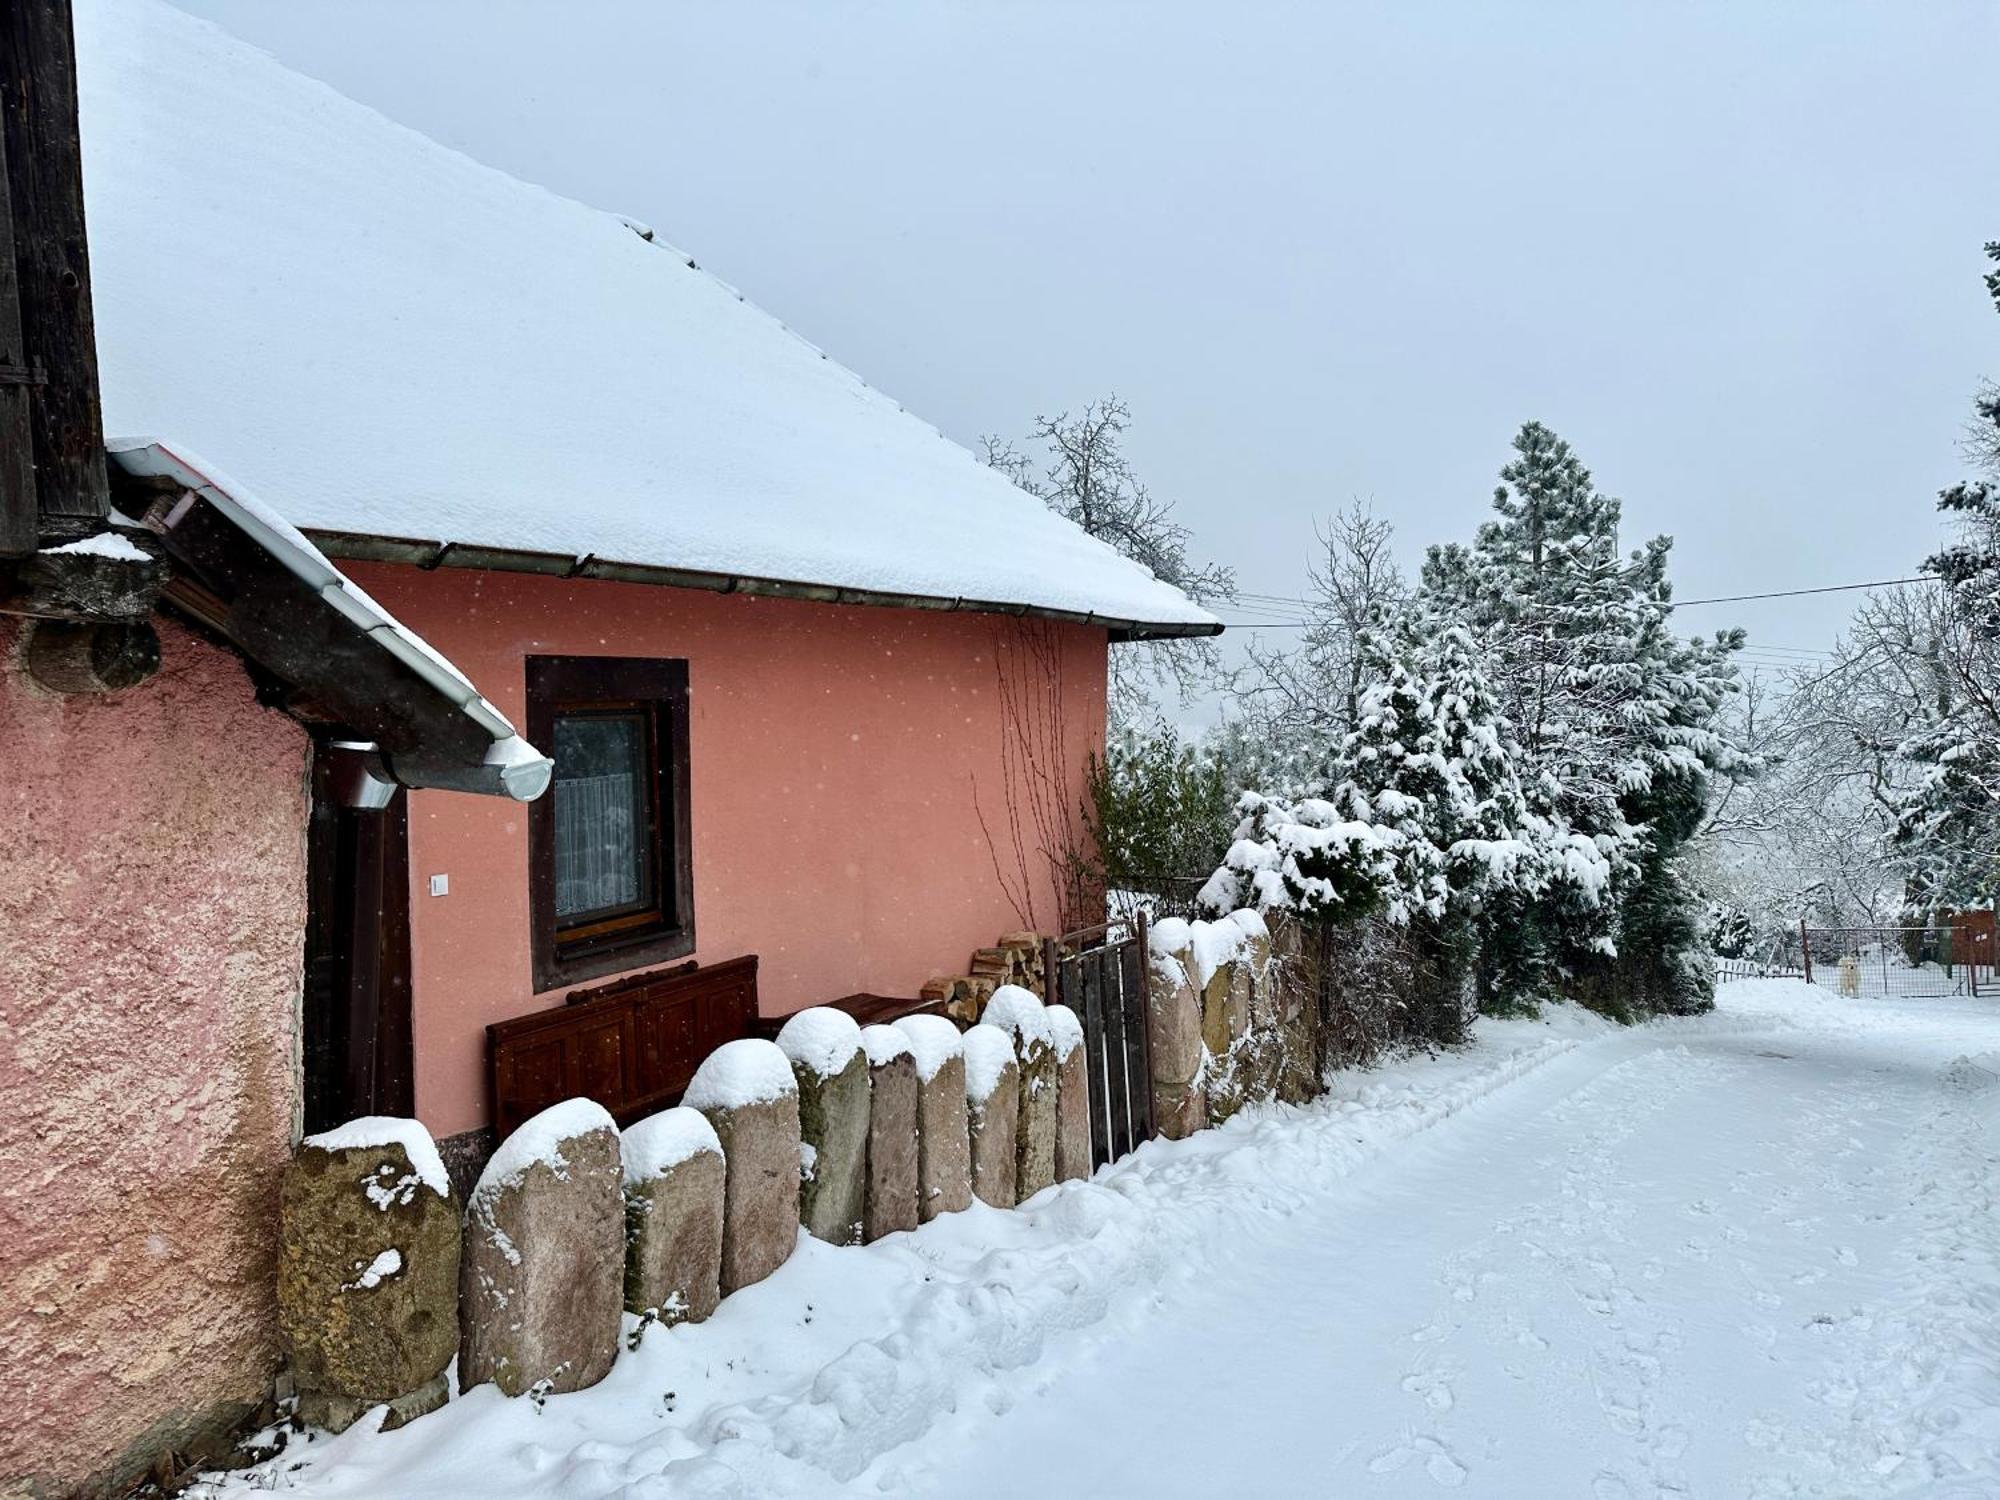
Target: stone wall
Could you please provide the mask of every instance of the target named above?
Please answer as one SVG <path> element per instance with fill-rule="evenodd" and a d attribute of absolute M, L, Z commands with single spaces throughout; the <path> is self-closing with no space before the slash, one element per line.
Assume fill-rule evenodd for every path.
<path fill-rule="evenodd" d="M 1277 1100 L 1301 1104 L 1321 1093 L 1322 1043 L 1316 981 L 1295 924 L 1268 925 L 1256 912 L 1243 909 L 1213 922 L 1164 919 L 1150 928 L 1149 983 L 1155 1117 L 1160 1134 L 1174 1139 L 1225 1121 L 1248 1104 Z"/>
<path fill-rule="evenodd" d="M 286 1324 L 295 1350 L 319 1349 L 314 1319 L 338 1325 L 342 1348 L 400 1347 L 389 1326 L 460 1327 L 460 1378 L 538 1399 L 599 1381 L 652 1322 L 701 1321 L 732 1291 L 780 1271 L 805 1230 L 841 1246 L 898 1234 L 978 1200 L 1006 1210 L 1090 1175 L 1084 1028 L 1067 1006 L 1048 1006 L 1024 987 L 1001 985 L 966 1031 L 934 1014 L 860 1031 L 845 1013 L 818 1007 L 794 1014 L 775 1043 L 747 1038 L 724 1044 L 698 1070 L 683 1106 L 616 1132 L 598 1107 L 576 1099 L 543 1112 L 500 1144 L 465 1213 L 460 1278 L 418 1277 L 400 1256 L 389 1274 L 407 1276 L 393 1295 L 361 1282 L 367 1248 L 352 1237 L 353 1200 L 311 1200 L 340 1232 L 288 1216 L 285 1240 L 341 1247 L 320 1276 L 288 1278 Z M 1292 935 L 1243 912 L 1220 923 L 1158 923 L 1151 954 L 1156 1099 L 1164 1101 L 1162 1134 L 1183 1134 L 1259 1100 L 1308 1098 L 1317 1091 L 1316 1005 Z M 427 1375 L 435 1357 L 369 1371 L 383 1401 Z M 614 1254 L 607 1227 L 618 1211 L 607 1183 L 623 1172 L 624 1254 Z M 417 1123 L 369 1121 L 356 1127 L 368 1139 L 421 1135 Z M 452 1191 L 426 1136 L 404 1154 L 431 1163 L 439 1195 Z M 317 1172 L 324 1140 L 302 1144 L 294 1174 Z M 392 1420 L 410 1419 L 426 1407 L 415 1396 L 391 1406 Z M 351 1422 L 359 1408 L 316 1405 Z"/>
<path fill-rule="evenodd" d="M 0 1497 L 118 1494 L 161 1453 L 201 1456 L 268 1398 L 280 1358 L 275 1303 L 279 1181 L 295 1131 L 307 815 L 307 735 L 294 721 L 260 706 L 237 658 L 169 621 L 158 621 L 163 668 L 144 685 L 99 697 L 58 697 L 36 688 L 18 668 L 20 624 L 0 620 L 0 1022 L 0 1355 L 13 1417 L 0 1425 Z"/>

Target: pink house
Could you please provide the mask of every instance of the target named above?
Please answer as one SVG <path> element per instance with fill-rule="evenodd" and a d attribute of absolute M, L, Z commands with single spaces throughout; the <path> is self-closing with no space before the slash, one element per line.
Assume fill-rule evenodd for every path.
<path fill-rule="evenodd" d="M 155 0 L 75 0 L 87 250 L 10 175 L 23 347 L 47 384 L 0 386 L 0 444 L 19 462 L 0 497 L 0 1089 L 19 1104 L 0 1120 L 0 1351 L 30 1418 L 0 1436 L 0 1494 L 111 1493 L 162 1455 L 197 1452 L 269 1395 L 277 1357 L 269 1309 L 275 1175 L 301 1130 L 360 1113 L 414 1113 L 466 1174 L 492 1149 L 496 1087 L 672 1092 L 676 1049 L 764 1014 L 860 995 L 909 998 L 1011 928 L 1057 929 L 1068 916 L 1055 856 L 1077 840 L 1087 754 L 1103 744 L 1107 652 L 1116 642 L 1214 632 L 1207 613 L 1041 506 L 644 228 L 507 178 L 412 133 Z M 500 1086 L 489 1026 L 530 1034 Z M 81 272 L 82 301 L 55 292 L 63 264 Z M 89 454 L 64 435 L 106 432 Z"/>

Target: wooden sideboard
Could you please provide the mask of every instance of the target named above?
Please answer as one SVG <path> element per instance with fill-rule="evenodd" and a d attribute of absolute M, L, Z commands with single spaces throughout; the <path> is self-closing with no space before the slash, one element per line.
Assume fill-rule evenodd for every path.
<path fill-rule="evenodd" d="M 570 1097 L 587 1097 L 603 1105 L 623 1125 L 677 1102 L 706 1055 L 726 1041 L 757 1034 L 757 959 L 754 955 L 702 967 L 687 965 L 577 992 L 564 1006 L 487 1026 L 491 1094 L 495 1127 L 502 1138 L 539 1111 Z"/>

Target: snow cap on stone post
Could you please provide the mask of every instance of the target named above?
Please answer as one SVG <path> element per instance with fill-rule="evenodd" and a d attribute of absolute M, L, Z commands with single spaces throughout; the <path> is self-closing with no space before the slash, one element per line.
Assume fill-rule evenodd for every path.
<path fill-rule="evenodd" d="M 967 1102 L 976 1108 L 985 1105 L 1006 1078 L 1009 1069 L 1018 1067 L 1012 1034 L 1000 1028 L 983 1022 L 967 1029 L 962 1038 Z"/>
<path fill-rule="evenodd" d="M 767 1102 L 796 1093 L 796 1082 L 789 1059 L 774 1043 L 760 1038 L 740 1038 L 725 1043 L 711 1052 L 698 1068 L 683 1097 L 683 1104 L 703 1112 L 739 1108 Z"/>
<path fill-rule="evenodd" d="M 1045 1006 L 1045 1018 L 1054 1051 L 1059 1061 L 1084 1046 L 1085 1036 L 1081 1021 L 1071 1007 L 1059 1003 Z"/>
<path fill-rule="evenodd" d="M 962 1055 L 963 1035 L 953 1023 L 942 1016 L 931 1014 L 921 1014 L 899 1018 L 893 1027 L 904 1035 L 910 1046 L 921 1082 L 929 1083 L 949 1061 Z"/>
<path fill-rule="evenodd" d="M 1043 1001 L 1025 987 L 1009 984 L 998 987 L 982 1012 L 982 1023 L 1004 1029 L 1015 1037 L 1024 1055 L 1031 1044 L 1039 1044 L 1053 1048 L 1054 1042 Z"/>
<path fill-rule="evenodd" d="M 851 1016 L 835 1008 L 820 1006 L 801 1010 L 788 1018 L 778 1033 L 777 1046 L 794 1065 L 805 1067 L 822 1078 L 832 1077 L 848 1066 L 861 1044 L 859 1026 Z"/>

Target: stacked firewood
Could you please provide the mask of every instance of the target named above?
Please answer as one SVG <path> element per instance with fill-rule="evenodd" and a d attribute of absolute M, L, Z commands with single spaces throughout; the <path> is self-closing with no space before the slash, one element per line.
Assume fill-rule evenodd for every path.
<path fill-rule="evenodd" d="M 994 981 L 970 976 L 947 976 L 934 978 L 924 984 L 920 991 L 920 998 L 928 1004 L 941 1004 L 942 1013 L 962 1028 L 976 1023 L 997 986 Z"/>
<path fill-rule="evenodd" d="M 925 1001 L 942 1003 L 943 1013 L 962 1026 L 977 1022 L 996 989 L 1009 984 L 1026 988 L 1040 997 L 1045 995 L 1046 979 L 1043 935 L 1033 932 L 1020 931 L 1003 934 L 993 946 L 975 950 L 966 975 L 935 977 L 920 992 Z"/>

